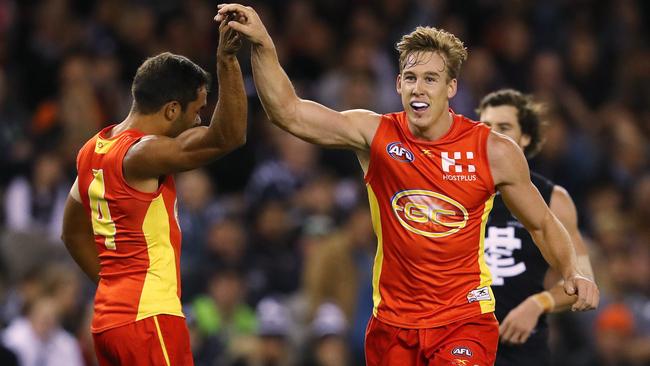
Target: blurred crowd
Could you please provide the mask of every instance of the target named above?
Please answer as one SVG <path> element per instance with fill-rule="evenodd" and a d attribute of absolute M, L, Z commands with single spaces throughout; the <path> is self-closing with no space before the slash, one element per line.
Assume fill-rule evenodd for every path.
<path fill-rule="evenodd" d="M 402 109 L 394 84 L 398 69 L 394 42 L 420 24 L 448 29 L 464 41 L 470 56 L 460 72 L 458 94 L 451 102 L 454 111 L 476 119 L 475 109 L 482 95 L 501 87 L 517 88 L 546 103 L 547 141 L 542 153 L 530 162 L 531 168 L 568 189 L 578 208 L 581 229 L 587 239 L 602 300 L 599 310 L 582 314 L 565 313 L 551 318 L 554 365 L 649 365 L 650 361 L 650 99 L 649 2 L 640 0 L 449 1 L 441 0 L 278 0 L 247 2 L 260 13 L 276 43 L 279 57 L 300 95 L 336 109 L 366 108 L 385 113 Z M 363 365 L 363 333 L 372 308 L 371 276 L 376 242 L 372 229 L 361 171 L 352 153 L 318 149 L 270 125 L 257 99 L 251 75 L 248 48 L 239 53 L 249 96 L 248 145 L 208 167 L 177 176 L 180 221 L 183 234 L 182 274 L 184 306 L 197 365 Z M 203 0 L 0 0 L 0 332 L 2 365 L 95 365 L 89 323 L 94 288 L 71 261 L 59 239 L 63 205 L 75 174 L 75 156 L 82 144 L 102 127 L 123 120 L 130 107 L 130 81 L 144 58 L 166 50 L 184 55 L 214 74 L 217 37 L 216 2 Z M 204 122 L 215 105 L 217 85 L 212 85 Z"/>

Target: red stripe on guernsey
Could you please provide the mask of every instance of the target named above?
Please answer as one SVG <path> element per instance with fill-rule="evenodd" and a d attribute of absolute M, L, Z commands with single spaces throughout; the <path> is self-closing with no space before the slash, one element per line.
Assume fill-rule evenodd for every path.
<path fill-rule="evenodd" d="M 416 139 L 410 132 L 404 112 L 384 115 L 371 145 L 371 157 L 366 179 L 374 226 L 378 239 L 378 248 L 373 271 L 373 288 L 374 314 L 383 321 L 395 326 L 410 328 L 422 328 L 438 326 L 494 310 L 494 299 L 490 287 L 490 275 L 483 257 L 483 231 L 494 193 L 494 188 L 487 156 L 486 145 L 489 127 L 451 112 L 453 117 L 452 127 L 444 136 L 433 142 Z"/>
<path fill-rule="evenodd" d="M 91 327 L 93 332 L 99 332 L 157 314 L 167 314 L 183 316 L 180 303 L 180 274 L 179 267 L 181 236 L 175 213 L 176 191 L 172 176 L 165 177 L 158 190 L 152 193 L 141 192 L 129 186 L 125 181 L 122 170 L 122 162 L 128 149 L 144 135 L 136 130 L 125 131 L 114 137 L 105 138 L 112 125 L 101 131 L 83 146 L 77 157 L 78 183 L 83 204 L 91 218 L 100 262 L 100 280 L 95 298 L 94 316 Z"/>

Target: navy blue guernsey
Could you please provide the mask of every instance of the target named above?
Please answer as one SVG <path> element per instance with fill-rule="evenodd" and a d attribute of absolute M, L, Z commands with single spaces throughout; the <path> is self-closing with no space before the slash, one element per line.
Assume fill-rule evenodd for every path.
<path fill-rule="evenodd" d="M 548 265 L 527 231 L 519 221 L 509 211 L 498 193 L 494 200 L 493 207 L 487 222 L 485 244 L 486 261 L 490 269 L 493 281 L 492 287 L 496 300 L 496 316 L 500 323 L 510 311 L 524 301 L 527 297 L 544 290 L 544 279 L 548 269 Z M 546 366 L 550 364 L 550 355 L 548 347 L 548 328 L 545 315 L 542 315 L 527 341 L 522 345 L 499 344 L 495 366 Z M 551 181 L 531 171 L 531 180 L 541 194 L 545 202 L 549 205 L 554 185 Z"/>
<path fill-rule="evenodd" d="M 487 222 L 485 244 L 486 260 L 493 278 L 492 287 L 496 300 L 496 316 L 500 323 L 507 314 L 529 296 L 545 290 L 543 284 L 548 265 L 526 229 L 507 209 L 500 194 L 497 194 L 494 200 L 493 208 Z M 545 202 L 549 205 L 554 184 L 549 180 L 538 174 L 531 172 L 531 180 L 541 194 Z M 545 317 L 542 317 L 539 322 L 537 328 L 546 326 Z"/>

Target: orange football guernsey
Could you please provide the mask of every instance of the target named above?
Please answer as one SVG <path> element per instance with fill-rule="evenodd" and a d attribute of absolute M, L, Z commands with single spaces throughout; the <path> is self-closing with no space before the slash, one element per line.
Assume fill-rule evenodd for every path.
<path fill-rule="evenodd" d="M 486 221 L 491 208 L 495 190 L 489 166 L 486 147 L 489 128 L 480 123 L 472 121 L 449 110 L 454 119 L 449 131 L 437 141 L 426 141 L 416 138 L 409 130 L 405 112 L 383 115 L 371 145 L 369 166 L 365 179 L 367 187 L 374 229 L 378 239 L 378 246 L 373 269 L 373 313 L 379 320 L 394 326 L 408 328 L 429 328 L 443 325 L 474 316 L 494 311 L 494 297 L 490 288 L 491 277 L 484 258 L 483 244 Z"/>
<path fill-rule="evenodd" d="M 100 264 L 100 281 L 95 295 L 94 314 L 91 329 L 96 333 L 159 314 L 169 314 L 183 317 L 180 300 L 180 275 L 179 268 L 181 235 L 176 216 L 176 191 L 172 175 L 164 177 L 157 191 L 152 193 L 141 192 L 129 186 L 124 178 L 122 165 L 125 154 L 134 143 L 144 136 L 140 131 L 128 130 L 108 139 L 106 134 L 115 126 L 109 126 L 90 139 L 82 148 L 77 156 L 78 186 L 82 202 L 91 218 Z"/>

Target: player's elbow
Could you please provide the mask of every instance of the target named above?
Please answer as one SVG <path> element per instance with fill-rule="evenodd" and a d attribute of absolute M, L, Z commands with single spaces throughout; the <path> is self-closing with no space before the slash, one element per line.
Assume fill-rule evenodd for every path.
<path fill-rule="evenodd" d="M 296 128 L 299 121 L 299 106 L 300 100 L 296 99 L 295 100 L 284 103 L 280 107 L 276 108 L 270 108 L 266 110 L 267 116 L 272 123 L 281 128 L 285 130 L 290 132 Z"/>
<path fill-rule="evenodd" d="M 222 150 L 219 155 L 224 155 L 233 151 L 245 145 L 246 141 L 246 135 L 245 133 L 240 136 L 235 137 L 226 142 L 223 146 Z"/>
<path fill-rule="evenodd" d="M 66 247 L 68 246 L 69 238 L 69 234 L 67 231 L 65 227 L 64 227 L 60 236 L 61 241 L 66 245 Z"/>
<path fill-rule="evenodd" d="M 73 248 L 73 241 L 72 234 L 64 230 L 61 235 L 60 238 L 66 248 L 69 252 L 71 252 Z"/>

